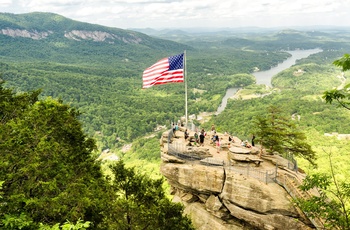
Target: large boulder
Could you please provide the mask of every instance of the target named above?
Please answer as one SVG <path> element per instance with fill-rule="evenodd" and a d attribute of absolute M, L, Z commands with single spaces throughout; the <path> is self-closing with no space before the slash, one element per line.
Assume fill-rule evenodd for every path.
<path fill-rule="evenodd" d="M 212 155 L 211 153 L 210 155 L 209 149 L 205 147 L 187 147 L 186 151 L 184 153 L 188 155 L 194 155 L 199 157 L 203 159 L 204 158 L 213 156 Z"/>
<path fill-rule="evenodd" d="M 224 183 L 225 178 L 224 171 L 223 167 L 209 167 L 202 165 L 177 164 L 169 163 L 162 163 L 160 169 L 161 173 L 166 177 L 170 185 L 185 190 L 198 192 L 208 194 L 218 194 L 222 191 Z"/>
<path fill-rule="evenodd" d="M 185 206 L 184 214 L 189 216 L 196 230 L 250 230 L 254 229 L 253 227 L 249 227 L 245 224 L 238 221 L 230 220 L 224 220 L 213 215 L 209 212 L 206 210 L 205 205 L 197 202 L 198 203 L 192 203 Z"/>
<path fill-rule="evenodd" d="M 163 162 L 172 163 L 177 163 L 181 164 L 186 163 L 186 161 L 173 156 L 167 154 L 161 153 L 161 159 Z"/>
<path fill-rule="evenodd" d="M 222 202 L 221 204 L 220 198 L 214 195 L 211 195 L 206 201 L 205 205 L 207 209 L 207 210 L 212 211 L 218 211 L 222 206 Z"/>
<path fill-rule="evenodd" d="M 259 213 L 269 213 L 277 211 L 282 214 L 292 216 L 298 216 L 298 213 L 294 207 L 291 203 L 291 199 L 287 193 L 282 187 L 275 183 L 266 184 L 256 179 L 242 175 L 231 170 L 226 170 L 226 178 L 223 190 L 221 194 L 220 193 L 220 198 L 248 210 Z"/>
<path fill-rule="evenodd" d="M 229 151 L 233 153 L 240 154 L 249 154 L 251 153 L 251 149 L 250 148 L 246 148 L 234 146 L 233 146 L 229 148 Z"/>
<path fill-rule="evenodd" d="M 258 228 L 258 229 L 271 230 L 287 229 L 290 230 L 310 230 L 313 229 L 309 227 L 309 222 L 304 223 L 296 217 L 285 215 L 280 214 L 277 210 L 275 212 L 262 214 L 257 212 L 250 211 L 240 207 L 224 199 L 223 204 L 229 209 L 232 215 L 239 219 L 243 220 L 248 223 Z"/>

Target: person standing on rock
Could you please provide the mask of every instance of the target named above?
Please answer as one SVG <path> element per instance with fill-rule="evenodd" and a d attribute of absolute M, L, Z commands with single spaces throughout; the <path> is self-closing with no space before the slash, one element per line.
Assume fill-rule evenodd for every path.
<path fill-rule="evenodd" d="M 219 141 L 219 137 L 217 133 L 215 132 L 214 131 L 213 141 L 215 144 L 218 139 Z"/>
<path fill-rule="evenodd" d="M 176 124 L 172 123 L 172 128 L 174 136 L 175 136 L 176 128 L 175 129 L 175 125 Z"/>
<path fill-rule="evenodd" d="M 199 136 L 200 146 L 204 146 L 205 133 L 204 129 L 202 129 Z"/>
<path fill-rule="evenodd" d="M 198 142 L 199 144 L 198 132 L 196 131 L 194 135 L 195 141 L 196 146 Z"/>
<path fill-rule="evenodd" d="M 255 135 L 253 133 L 252 137 L 252 141 L 251 139 L 252 146 L 255 146 L 254 142 L 255 138 Z"/>
<path fill-rule="evenodd" d="M 220 153 L 220 139 L 217 135 L 216 143 L 217 153 Z"/>
<path fill-rule="evenodd" d="M 189 132 L 188 134 L 187 128 L 184 133 L 184 138 L 186 141 L 189 136 Z"/>

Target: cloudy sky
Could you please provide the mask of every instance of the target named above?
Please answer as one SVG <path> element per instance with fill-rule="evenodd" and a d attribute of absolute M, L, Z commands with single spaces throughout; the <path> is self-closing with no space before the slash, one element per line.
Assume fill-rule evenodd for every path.
<path fill-rule="evenodd" d="M 75 20 L 119 28 L 172 28 L 195 27 L 213 27 L 217 28 L 230 27 L 234 28 L 248 26 L 269 27 L 284 26 L 282 27 L 295 26 L 330 25 L 350 26 L 350 0 L 0 0 L 0 12 L 16 13 L 14 14 L 33 12 L 49 12 L 56 13 Z"/>

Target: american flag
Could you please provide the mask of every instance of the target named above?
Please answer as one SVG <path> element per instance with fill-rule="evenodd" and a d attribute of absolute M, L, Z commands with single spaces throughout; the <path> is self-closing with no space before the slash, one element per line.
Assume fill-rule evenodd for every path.
<path fill-rule="evenodd" d="M 154 85 L 164 84 L 168 83 L 179 82 L 184 82 L 184 53 L 181 54 L 162 59 L 157 62 L 143 72 L 143 88 L 148 88 Z"/>

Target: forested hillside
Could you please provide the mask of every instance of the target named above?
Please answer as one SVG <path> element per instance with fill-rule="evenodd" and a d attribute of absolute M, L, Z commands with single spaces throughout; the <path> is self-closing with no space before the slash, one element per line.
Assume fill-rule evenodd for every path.
<path fill-rule="evenodd" d="M 36 89 L 42 89 L 41 97 L 49 96 L 59 98 L 77 108 L 81 113 L 80 118 L 87 133 L 96 138 L 100 149 L 115 148 L 153 131 L 157 125 L 167 125 L 184 115 L 184 84 L 168 84 L 145 90 L 141 89 L 142 82 L 141 78 L 143 70 L 161 58 L 187 50 L 187 66 L 189 114 L 216 111 L 227 88 L 235 86 L 243 87 L 255 82 L 252 72 L 255 68 L 262 70 L 270 68 L 291 55 L 281 50 L 294 49 L 320 48 L 325 51 L 307 59 L 325 69 L 336 58 L 342 55 L 349 48 L 348 33 L 309 32 L 292 30 L 261 32 L 261 36 L 254 33 L 205 35 L 186 34 L 186 39 L 180 39 L 176 42 L 151 37 L 137 32 L 79 22 L 49 13 L 32 13 L 22 15 L 0 14 L 0 25 L 2 33 L 0 37 L 0 71 L 7 87 L 12 87 L 18 92 Z M 247 135 L 246 128 L 242 128 L 243 135 Z M 45 35 L 38 39 L 33 34 Z M 318 71 L 320 77 L 325 76 L 324 72 Z M 315 91 L 314 87 L 303 94 Z M 3 31 L 17 31 L 17 33 L 7 33 Z M 231 119 L 230 123 L 241 123 Z M 71 31 L 81 31 L 72 35 Z M 294 98 L 295 91 L 290 91 Z M 242 112 L 250 112 L 241 108 Z M 230 106 L 226 112 L 230 113 Z"/>
<path fill-rule="evenodd" d="M 141 79 L 142 71 L 159 59 L 174 53 L 179 53 L 186 49 L 188 53 L 188 76 L 190 88 L 203 90 L 200 95 L 194 91 L 190 91 L 189 96 L 190 113 L 197 113 L 201 111 L 215 111 L 226 88 L 235 85 L 247 85 L 253 83 L 253 78 L 241 78 L 237 73 L 248 73 L 259 62 L 247 63 L 242 59 L 233 58 L 240 56 L 248 59 L 254 55 L 259 55 L 265 52 L 259 51 L 253 53 L 234 49 L 230 52 L 225 49 L 210 52 L 198 50 L 182 44 L 150 37 L 140 33 L 78 22 L 53 14 L 38 13 L 20 15 L 6 14 L 0 14 L 0 23 L 2 34 L 0 34 L 0 57 L 2 78 L 9 87 L 13 87 L 17 92 L 42 88 L 42 96 L 51 96 L 55 98 L 60 98 L 78 108 L 82 113 L 81 119 L 89 135 L 102 134 L 99 144 L 99 148 L 111 148 L 120 144 L 117 140 L 129 141 L 153 131 L 157 124 L 170 124 L 171 120 L 176 119 L 184 114 L 184 88 L 182 84 L 160 86 L 154 89 L 141 90 Z M 287 57 L 286 53 L 272 52 L 267 60 L 262 54 L 261 64 L 271 65 Z M 78 37 L 71 38 L 66 36 L 68 31 L 85 31 Z M 104 36 L 107 40 L 95 40 L 94 36 L 86 37 L 89 31 L 96 35 Z M 115 36 L 112 40 L 106 33 Z M 37 34 L 46 35 L 39 38 Z"/>

